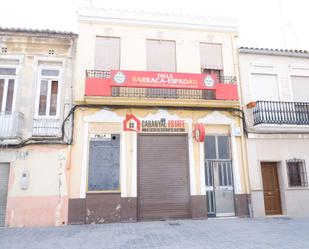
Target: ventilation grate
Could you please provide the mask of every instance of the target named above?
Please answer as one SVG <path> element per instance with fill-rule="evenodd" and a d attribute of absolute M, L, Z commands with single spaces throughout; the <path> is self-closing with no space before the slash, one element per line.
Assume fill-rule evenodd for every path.
<path fill-rule="evenodd" d="M 55 54 L 55 50 L 53 49 L 49 49 L 48 52 L 49 55 L 54 55 Z"/>

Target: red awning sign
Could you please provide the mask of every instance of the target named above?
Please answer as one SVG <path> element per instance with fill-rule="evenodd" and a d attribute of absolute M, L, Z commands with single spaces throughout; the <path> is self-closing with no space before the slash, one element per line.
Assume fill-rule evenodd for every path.
<path fill-rule="evenodd" d="M 208 89 L 214 89 L 216 81 L 214 76 L 209 74 L 197 74 L 183 73 L 151 72 L 139 71 L 111 70 L 111 76 L 112 80 L 111 85 L 118 86 L 130 87 L 153 88 L 168 88 L 191 89 L 201 89 L 199 90 Z"/>

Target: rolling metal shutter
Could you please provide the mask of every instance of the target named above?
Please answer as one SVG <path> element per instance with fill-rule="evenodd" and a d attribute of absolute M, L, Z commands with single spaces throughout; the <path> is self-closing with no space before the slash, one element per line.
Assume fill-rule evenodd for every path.
<path fill-rule="evenodd" d="M 142 134 L 138 136 L 137 152 L 138 154 L 137 163 L 138 183 L 138 220 L 157 220 L 183 218 L 190 218 L 190 192 L 188 160 L 187 135 L 158 135 Z"/>
<path fill-rule="evenodd" d="M 5 216 L 6 210 L 7 196 L 8 188 L 9 170 L 9 164 L 4 163 L 0 163 L 0 227 L 5 225 Z"/>

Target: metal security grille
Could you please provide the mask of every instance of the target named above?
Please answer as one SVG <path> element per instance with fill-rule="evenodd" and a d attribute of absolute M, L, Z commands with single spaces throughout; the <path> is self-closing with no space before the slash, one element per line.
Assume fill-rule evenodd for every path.
<path fill-rule="evenodd" d="M 222 203 L 218 203 L 218 198 L 233 194 L 233 182 L 232 161 L 230 160 L 206 160 L 205 165 L 205 171 L 207 195 L 207 200 L 208 214 L 211 216 L 215 216 L 219 209 L 221 208 L 217 206 L 216 203 L 220 204 Z M 228 203 L 226 207 L 231 206 L 232 208 L 233 204 L 232 202 L 232 206 Z M 221 201 L 225 202 L 227 201 L 222 199 Z M 231 213 L 229 210 L 226 214 L 227 213 Z"/>
<path fill-rule="evenodd" d="M 9 164 L 7 163 L 0 163 L 0 227 L 5 225 L 5 218 L 7 199 L 8 189 L 9 171 Z"/>
<path fill-rule="evenodd" d="M 234 203 L 233 173 L 232 161 L 230 153 L 229 136 L 206 136 L 205 141 L 205 175 L 206 191 L 207 201 L 208 215 L 209 217 L 220 216 L 231 216 L 235 214 Z"/>
<path fill-rule="evenodd" d="M 190 198 L 189 177 L 187 135 L 156 135 L 144 134 L 138 136 L 137 152 L 138 158 L 137 166 L 138 180 L 138 220 L 161 220 L 175 218 L 190 218 Z"/>
<path fill-rule="evenodd" d="M 145 88 L 123 87 L 112 87 L 112 96 L 115 97 L 125 97 L 148 98 L 153 98 L 176 99 L 196 99 L 215 100 L 215 90 L 200 90 L 180 89 L 176 89 L 154 88 Z"/>
<path fill-rule="evenodd" d="M 306 187 L 308 186 L 307 175 L 306 169 L 305 160 L 299 159 L 291 159 L 286 161 L 287 165 L 288 179 L 290 188 L 291 187 Z"/>

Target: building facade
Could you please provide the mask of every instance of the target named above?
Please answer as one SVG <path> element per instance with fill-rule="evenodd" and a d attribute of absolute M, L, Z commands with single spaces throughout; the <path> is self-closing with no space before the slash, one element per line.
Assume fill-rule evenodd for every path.
<path fill-rule="evenodd" d="M 62 126 L 65 118 L 72 106 L 73 65 L 74 61 L 76 35 L 72 33 L 61 32 L 17 29 L 0 29 L 0 164 L 0 226 L 20 227 L 25 226 L 61 225 L 67 223 L 68 191 L 68 171 L 70 159 L 69 148 L 71 127 L 69 122 Z"/>
<path fill-rule="evenodd" d="M 78 19 L 78 39 L 75 76 L 74 140 L 71 151 L 68 217 L 68 224 L 116 222 L 132 222 L 142 220 L 157 220 L 179 218 L 201 218 L 227 216 L 247 216 L 249 199 L 248 178 L 246 171 L 245 147 L 237 84 L 238 80 L 237 30 L 234 22 L 224 19 L 198 18 L 194 19 L 184 16 L 162 15 L 158 14 L 88 9 L 80 12 Z"/>
<path fill-rule="evenodd" d="M 309 54 L 305 51 L 240 48 L 241 92 L 246 115 L 248 136 L 247 142 L 248 160 L 251 194 L 252 212 L 254 217 L 261 217 L 268 215 L 309 216 L 309 204 L 308 173 L 309 156 L 308 152 L 309 140 L 308 98 L 309 88 Z"/>

